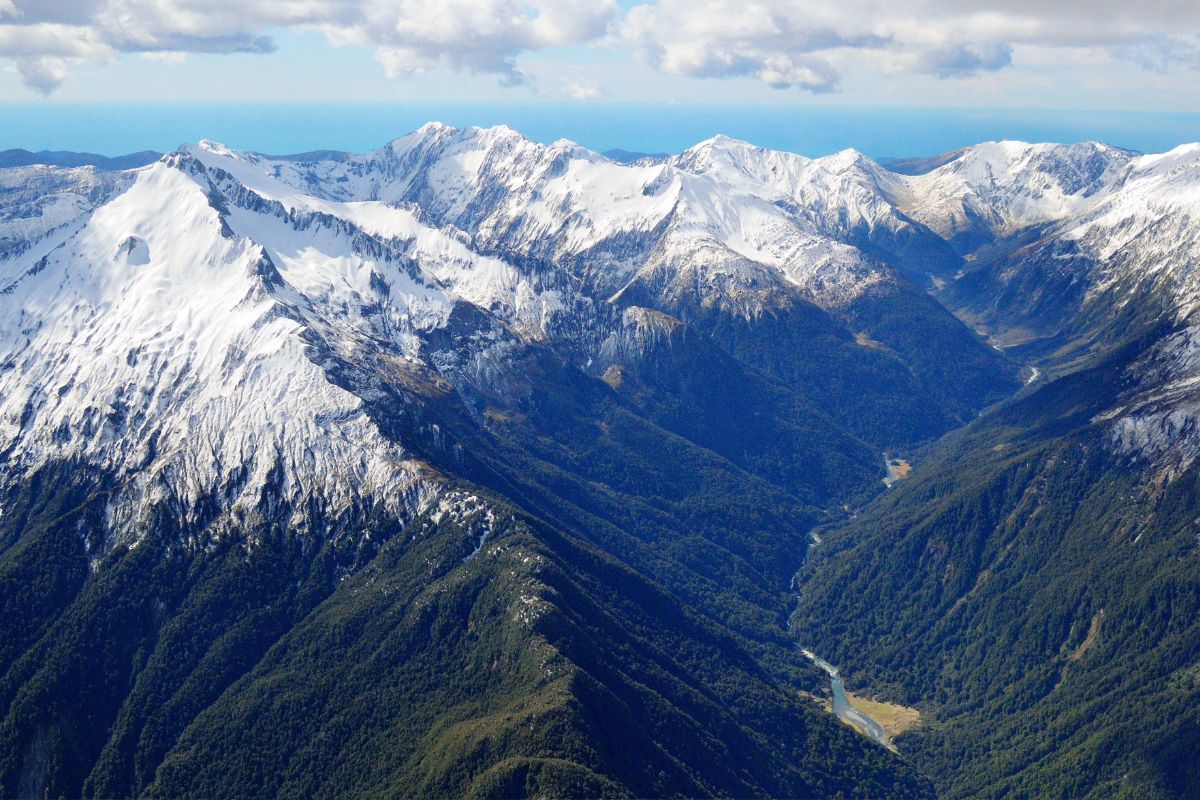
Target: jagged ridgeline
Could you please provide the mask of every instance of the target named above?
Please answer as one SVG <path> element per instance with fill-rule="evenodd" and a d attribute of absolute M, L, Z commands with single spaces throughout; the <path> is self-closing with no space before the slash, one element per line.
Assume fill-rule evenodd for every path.
<path fill-rule="evenodd" d="M 667 796 L 912 797 L 1048 786 L 1079 794 L 1112 786 L 1103 770 L 1063 783 L 1075 761 L 1040 758 L 1037 779 L 1004 775 L 968 714 L 996 714 L 987 681 L 1016 684 L 1052 638 L 1067 687 L 1133 615 L 1108 597 L 1038 605 L 1031 629 L 1061 632 L 973 662 L 985 628 L 952 622 L 944 637 L 907 624 L 915 608 L 972 607 L 980 560 L 1002 523 L 980 512 L 976 534 L 954 521 L 941 536 L 977 554 L 936 577 L 945 587 L 884 596 L 888 575 L 922 579 L 885 533 L 896 519 L 910 537 L 930 502 L 995 460 L 998 475 L 1049 458 L 1034 480 L 1039 496 L 1068 498 L 1084 482 L 1141 491 L 1147 509 L 1188 483 L 1193 439 L 1187 253 L 1152 273 L 1124 215 L 1157 191 L 1172 198 L 1143 229 L 1185 228 L 1187 151 L 1156 159 L 1100 146 L 983 145 L 900 176 L 851 151 L 815 161 L 718 137 L 677 156 L 614 160 L 564 142 L 541 146 L 506 128 L 458 130 L 431 124 L 372 153 L 268 157 L 202 142 L 132 170 L 54 155 L 55 164 L 0 168 L 0 796 Z M 901 736 L 901 754 L 879 747 L 823 710 L 826 678 L 798 653 L 795 637 L 927 714 L 923 732 Z M 855 520 L 831 533 L 805 571 L 799 615 L 790 586 L 814 529 L 867 505 Z M 1189 786 L 1190 774 L 1134 763 L 1128 786 Z M 1157 581 L 1195 557 L 1180 532 L 1171 559 L 1137 561 Z M 886 453 L 911 455 L 917 469 L 882 497 Z M 1070 288 L 1037 297 L 1018 273 L 1025 260 Z M 1171 698 L 1187 702 L 1189 650 L 1176 645 Z M 1024 541 L 1008 544 L 1044 574 L 1058 563 Z M 1070 551 L 1097 583 L 1110 567 L 1080 546 Z M 1014 582 L 1007 607 L 1029 607 L 1028 583 Z M 1172 598 L 1161 631 L 1172 632 L 1187 604 Z M 1028 706 L 1066 721 L 1074 711 L 1065 703 Z M 948 652 L 964 672 L 940 683 Z M 1008 401 L 1035 365 L 1041 381 Z M 1016 360 L 994 345 L 1020 343 Z"/>

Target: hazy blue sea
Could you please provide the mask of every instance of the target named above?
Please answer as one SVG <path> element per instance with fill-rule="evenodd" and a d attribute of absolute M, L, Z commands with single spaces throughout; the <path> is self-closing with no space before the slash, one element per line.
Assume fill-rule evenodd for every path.
<path fill-rule="evenodd" d="M 978 142 L 1005 138 L 1065 142 L 1096 140 L 1147 152 L 1167 150 L 1178 144 L 1200 140 L 1200 113 L 1166 113 L 939 108 L 748 106 L 670 106 L 563 103 L 496 105 L 229 103 L 209 104 L 28 102 L 0 104 L 0 149 L 69 150 L 115 155 L 141 150 L 167 151 L 205 137 L 237 148 L 279 154 L 318 149 L 368 151 L 433 119 L 456 125 L 508 124 L 543 143 L 566 137 L 595 150 L 618 148 L 642 152 L 677 152 L 718 132 L 770 147 L 818 157 L 851 146 L 875 157 L 931 155 Z"/>

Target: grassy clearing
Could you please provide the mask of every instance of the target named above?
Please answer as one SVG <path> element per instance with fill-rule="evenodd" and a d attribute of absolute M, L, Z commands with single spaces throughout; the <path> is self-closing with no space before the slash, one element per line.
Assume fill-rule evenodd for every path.
<path fill-rule="evenodd" d="M 909 474 L 911 470 L 911 466 L 906 459 L 896 457 L 886 458 L 887 477 L 884 482 L 889 486 L 895 482 L 906 478 Z"/>
<path fill-rule="evenodd" d="M 896 704 L 872 700 L 847 692 L 848 698 L 851 704 L 860 711 L 877 721 L 883 728 L 890 747 L 893 739 L 901 733 L 917 726 L 920 722 L 920 712 L 916 709 Z"/>

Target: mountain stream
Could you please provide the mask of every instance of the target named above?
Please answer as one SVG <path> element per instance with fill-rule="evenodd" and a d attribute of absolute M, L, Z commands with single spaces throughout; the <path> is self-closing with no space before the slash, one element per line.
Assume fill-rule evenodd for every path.
<path fill-rule="evenodd" d="M 799 648 L 801 653 L 830 676 L 833 712 L 839 719 L 857 729 L 867 736 L 885 747 L 890 745 L 882 725 L 877 721 L 851 704 L 837 668 L 808 649 Z M 809 551 L 820 543 L 822 539 L 814 532 L 810 532 Z M 795 586 L 795 578 L 792 579 L 792 590 L 796 593 L 797 604 L 801 601 L 800 595 Z"/>

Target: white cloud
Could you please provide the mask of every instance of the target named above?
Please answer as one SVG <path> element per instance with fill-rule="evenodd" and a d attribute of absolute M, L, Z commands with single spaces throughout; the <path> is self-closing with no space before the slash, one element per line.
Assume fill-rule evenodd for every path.
<path fill-rule="evenodd" d="M 50 56 L 17 56 L 14 60 L 16 68 L 28 86 L 43 94 L 48 94 L 61 84 L 67 74 L 67 61 L 62 58 Z"/>
<path fill-rule="evenodd" d="M 0 24 L 0 54 L 9 57 L 28 86 L 46 95 L 59 85 L 67 74 L 69 63 L 75 60 L 102 62 L 115 58 L 115 51 L 89 28 L 55 23 L 38 22 L 30 24 L 14 25 Z"/>
<path fill-rule="evenodd" d="M 402 77 L 437 67 L 496 75 L 509 84 L 525 81 L 515 62 L 520 53 L 594 41 L 604 36 L 617 11 L 613 0 L 0 0 L 0 56 L 12 59 L 30 85 L 47 92 L 59 84 L 72 61 L 101 62 L 123 53 L 270 53 L 276 47 L 267 32 L 275 27 L 320 30 L 333 45 L 372 46 L 387 75 Z M 43 36 L 42 53 L 23 43 L 30 32 L 41 28 L 72 29 L 87 47 L 70 48 L 70 35 L 55 41 Z"/>
<path fill-rule="evenodd" d="M 320 31 L 332 45 L 372 48 L 385 73 L 400 78 L 439 68 L 497 76 L 508 85 L 528 82 L 517 63 L 520 55 L 565 46 L 616 43 L 664 74 L 703 78 L 752 78 L 772 87 L 827 92 L 838 89 L 846 64 L 957 79 L 1006 69 L 1021 52 L 1100 51 L 1153 72 L 1200 66 L 1200 5 L 1191 0 L 1163 0 L 1135 5 L 1125 0 L 915 0 L 881 3 L 876 0 L 641 0 L 622 14 L 614 0 L 0 0 L 0 57 L 9 59 L 32 87 L 48 93 L 61 83 L 74 62 L 103 63 L 126 53 L 157 54 L 168 61 L 187 53 L 270 53 L 275 46 L 269 32 L 282 29 Z M 592 94 L 583 86 L 563 91 L 572 96 Z"/>
<path fill-rule="evenodd" d="M 527 80 L 515 65 L 518 54 L 552 47 L 596 41 L 605 34 L 616 13 L 615 0 L 438 0 L 370 0 L 360 3 L 354 22 L 324 26 L 334 43 L 377 46 L 377 57 L 389 76 L 402 77 L 437 67 L 448 67 L 459 71 L 499 75 L 509 85 Z"/>
<path fill-rule="evenodd" d="M 670 74 L 705 78 L 754 77 L 775 88 L 796 87 L 818 93 L 836 89 L 841 75 L 834 65 L 857 53 L 864 60 L 888 64 L 895 70 L 957 79 L 1000 70 L 1012 65 L 1014 46 L 1034 44 L 1061 50 L 1104 47 L 1115 56 L 1152 69 L 1170 69 L 1177 65 L 1200 66 L 1200 45 L 1194 32 L 1200 30 L 1200 12 L 1196 3 L 1162 0 L 1148 13 L 1124 1 L 1064 2 L 1060 0 L 913 0 L 891 3 L 863 0 L 661 0 L 633 7 L 622 22 L 619 38 L 646 62 Z"/>
<path fill-rule="evenodd" d="M 596 83 L 589 81 L 580 81 L 565 81 L 563 87 L 563 93 L 572 98 L 581 101 L 598 99 L 602 96 L 602 92 Z"/>
<path fill-rule="evenodd" d="M 776 88 L 795 86 L 815 92 L 831 91 L 837 87 L 838 75 L 822 53 L 845 46 L 879 44 L 871 31 L 855 31 L 841 24 L 833 15 L 809 14 L 809 8 L 790 7 L 786 4 L 759 1 L 741 3 L 718 0 L 663 0 L 655 4 L 634 7 L 625 18 L 620 36 L 637 54 L 669 74 L 714 78 L 753 76 Z"/>

